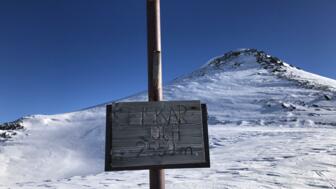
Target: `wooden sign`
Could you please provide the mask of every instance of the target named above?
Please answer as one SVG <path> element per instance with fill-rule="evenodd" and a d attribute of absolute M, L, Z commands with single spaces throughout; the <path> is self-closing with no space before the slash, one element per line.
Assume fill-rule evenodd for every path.
<path fill-rule="evenodd" d="M 106 141 L 105 171 L 120 170 L 146 169 L 155 168 L 177 168 L 200 167 L 210 167 L 208 134 L 207 127 L 207 114 L 206 105 L 199 102 L 201 101 L 162 101 L 158 102 L 128 102 L 114 103 L 111 105 L 107 105 Z"/>

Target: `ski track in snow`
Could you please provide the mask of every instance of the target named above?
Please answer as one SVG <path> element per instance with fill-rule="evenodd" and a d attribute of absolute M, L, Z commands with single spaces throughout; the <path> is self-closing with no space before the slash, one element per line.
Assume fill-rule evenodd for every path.
<path fill-rule="evenodd" d="M 205 66 L 189 75 L 179 78 L 164 88 L 164 100 L 182 100 L 199 99 L 208 104 L 209 114 L 209 131 L 211 168 L 193 169 L 166 169 L 167 188 L 266 188 L 325 188 L 336 189 L 336 81 L 318 76 L 292 67 L 284 63 L 281 67 L 285 72 L 274 73 L 262 67 L 249 50 L 242 50 L 238 56 L 217 57 Z M 77 112 L 55 115 L 37 115 L 23 118 L 24 129 L 16 131 L 16 136 L 5 141 L 0 141 L 0 188 L 63 188 L 148 188 L 148 171 L 103 172 L 105 141 L 105 106 L 99 106 Z M 147 101 L 145 92 L 122 100 L 126 101 Z"/>

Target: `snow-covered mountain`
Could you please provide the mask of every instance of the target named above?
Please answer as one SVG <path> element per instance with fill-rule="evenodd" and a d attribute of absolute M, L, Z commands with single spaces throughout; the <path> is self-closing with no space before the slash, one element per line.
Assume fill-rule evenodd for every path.
<path fill-rule="evenodd" d="M 215 58 L 199 69 L 173 81 L 164 88 L 164 100 L 200 100 L 208 104 L 211 166 L 209 169 L 176 169 L 166 170 L 167 188 L 336 188 L 336 81 L 303 71 L 261 51 L 253 49 L 241 49 Z M 0 188 L 148 188 L 148 171 L 116 172 L 104 173 L 105 115 L 105 104 L 75 112 L 55 115 L 35 115 L 22 118 L 17 121 L 0 126 Z M 125 101 L 147 101 L 147 93 L 141 93 L 121 100 Z"/>

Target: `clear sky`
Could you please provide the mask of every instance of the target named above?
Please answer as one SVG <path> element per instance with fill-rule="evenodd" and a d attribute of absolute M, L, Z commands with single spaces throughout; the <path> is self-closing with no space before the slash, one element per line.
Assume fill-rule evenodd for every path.
<path fill-rule="evenodd" d="M 146 0 L 0 0 L 0 122 L 9 121 L 30 114 L 52 114 L 72 111 L 108 101 L 118 99 L 147 89 L 146 22 Z M 257 48 L 311 72 L 336 79 L 336 0 L 161 0 L 163 63 L 163 78 L 165 83 L 179 76 L 190 72 L 207 62 L 210 58 L 238 48 Z"/>

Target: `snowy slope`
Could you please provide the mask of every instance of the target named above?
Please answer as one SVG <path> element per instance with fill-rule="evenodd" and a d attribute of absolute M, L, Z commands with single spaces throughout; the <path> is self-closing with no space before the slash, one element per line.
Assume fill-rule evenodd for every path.
<path fill-rule="evenodd" d="M 164 88 L 164 100 L 182 100 L 199 99 L 208 104 L 211 163 L 211 169 L 190 169 L 166 170 L 167 188 L 336 188 L 336 81 L 303 71 L 263 52 L 252 49 L 244 49 L 231 52 L 213 59 L 198 70 L 175 80 Z M 105 113 L 104 104 L 77 112 L 55 115 L 38 115 L 26 117 L 18 121 L 24 128 L 0 129 L 0 188 L 148 188 L 148 171 L 118 172 L 104 173 Z M 147 93 L 142 93 L 122 100 L 124 101 L 145 101 Z"/>

